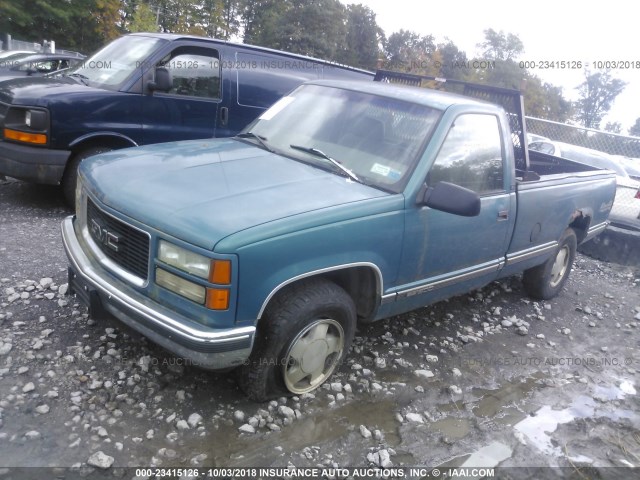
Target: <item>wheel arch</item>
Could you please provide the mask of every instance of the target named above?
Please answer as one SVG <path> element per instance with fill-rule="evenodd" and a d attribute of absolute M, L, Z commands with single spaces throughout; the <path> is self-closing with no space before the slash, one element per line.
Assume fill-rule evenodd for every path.
<path fill-rule="evenodd" d="M 75 154 L 89 148 L 100 147 L 108 147 L 113 149 L 117 149 L 138 146 L 138 144 L 133 140 L 125 135 L 116 132 L 102 131 L 100 132 L 93 132 L 79 137 L 70 143 L 69 147 L 74 154 Z"/>
<path fill-rule="evenodd" d="M 359 321 L 367 322 L 372 320 L 380 303 L 383 290 L 383 280 L 382 273 L 378 266 L 369 262 L 358 262 L 349 264 L 334 266 L 307 272 L 288 279 L 282 282 L 273 289 L 265 299 L 257 316 L 258 322 L 262 319 L 269 304 L 279 292 L 301 281 L 316 278 L 323 278 L 331 281 L 345 290 L 353 299 Z"/>
<path fill-rule="evenodd" d="M 576 210 L 572 216 L 571 220 L 568 227 L 574 230 L 577 238 L 577 243 L 580 244 L 587 236 L 592 219 L 592 213 L 584 210 Z"/>

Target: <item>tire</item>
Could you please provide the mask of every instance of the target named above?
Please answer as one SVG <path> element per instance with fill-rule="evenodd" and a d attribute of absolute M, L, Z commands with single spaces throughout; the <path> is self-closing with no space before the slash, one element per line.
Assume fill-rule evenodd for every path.
<path fill-rule="evenodd" d="M 575 258 L 577 247 L 577 238 L 575 232 L 571 229 L 567 229 L 560 238 L 558 247 L 555 252 L 545 263 L 527 270 L 523 273 L 523 285 L 528 295 L 534 298 L 546 300 L 555 297 L 562 289 L 570 273 Z"/>
<path fill-rule="evenodd" d="M 87 158 L 102 153 L 111 151 L 113 149 L 106 147 L 91 147 L 76 154 L 69 160 L 62 179 L 62 189 L 65 201 L 70 208 L 75 208 L 75 193 L 77 182 L 78 169 L 81 162 Z"/>
<path fill-rule="evenodd" d="M 299 282 L 287 288 L 276 296 L 269 305 L 258 327 L 254 346 L 250 357 L 238 371 L 238 383 L 248 397 L 260 402 L 281 396 L 299 395 L 316 389 L 329 378 L 347 354 L 355 333 L 356 311 L 353 300 L 341 287 L 325 279 L 314 279 Z"/>

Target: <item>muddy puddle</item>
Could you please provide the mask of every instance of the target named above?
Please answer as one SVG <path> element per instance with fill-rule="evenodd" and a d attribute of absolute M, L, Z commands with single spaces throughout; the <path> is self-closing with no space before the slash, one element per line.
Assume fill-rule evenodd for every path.
<path fill-rule="evenodd" d="M 291 451 L 303 451 L 304 449 L 337 441 L 346 441 L 350 434 L 360 437 L 359 426 L 364 425 L 373 431 L 375 429 L 380 430 L 387 445 L 394 446 L 399 445 L 398 424 L 394 414 L 399 408 L 397 402 L 389 399 L 382 399 L 376 402 L 354 402 L 332 408 L 322 407 L 323 411 L 305 416 L 289 425 L 281 431 L 265 435 L 257 442 L 253 435 L 237 435 L 237 425 L 221 425 L 208 441 L 211 447 L 203 449 L 202 441 L 193 446 L 195 450 L 204 451 L 216 466 L 243 467 L 272 464 L 277 457 Z"/>

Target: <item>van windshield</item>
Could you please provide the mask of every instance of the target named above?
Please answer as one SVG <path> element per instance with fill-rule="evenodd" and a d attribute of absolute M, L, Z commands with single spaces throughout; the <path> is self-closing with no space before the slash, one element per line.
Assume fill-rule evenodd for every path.
<path fill-rule="evenodd" d="M 149 54 L 155 50 L 159 44 L 165 41 L 164 39 L 142 36 L 124 36 L 110 43 L 89 58 L 80 63 L 78 67 L 68 71 L 67 76 L 76 77 L 82 80 L 86 84 L 97 87 L 112 88 L 119 86 L 135 69 L 143 67 Z"/>
<path fill-rule="evenodd" d="M 422 152 L 424 146 L 440 117 L 442 112 L 427 106 L 403 101 L 394 98 L 346 89 L 306 84 L 276 103 L 253 124 L 246 128 L 244 136 L 251 135 L 257 136 L 272 150 L 297 160 L 330 170 L 336 173 L 378 188 L 396 193 L 402 191 Z"/>

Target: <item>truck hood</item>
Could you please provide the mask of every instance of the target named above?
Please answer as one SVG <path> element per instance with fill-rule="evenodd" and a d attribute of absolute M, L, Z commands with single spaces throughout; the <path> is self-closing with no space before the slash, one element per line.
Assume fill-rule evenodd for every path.
<path fill-rule="evenodd" d="M 7 104 L 37 106 L 47 106 L 51 98 L 57 96 L 64 98 L 71 94 L 78 92 L 97 91 L 104 93 L 105 90 L 93 88 L 85 85 L 69 77 L 50 78 L 46 77 L 37 77 L 30 76 L 0 81 L 0 101 Z"/>
<path fill-rule="evenodd" d="M 350 181 L 343 177 L 264 150 L 234 139 L 218 139 L 176 142 L 122 150 L 96 156 L 84 161 L 80 169 L 80 175 L 88 190 L 99 200 L 116 211 L 153 228 L 211 251 L 222 238 L 247 229 L 283 218 L 388 195 L 382 191 Z"/>

